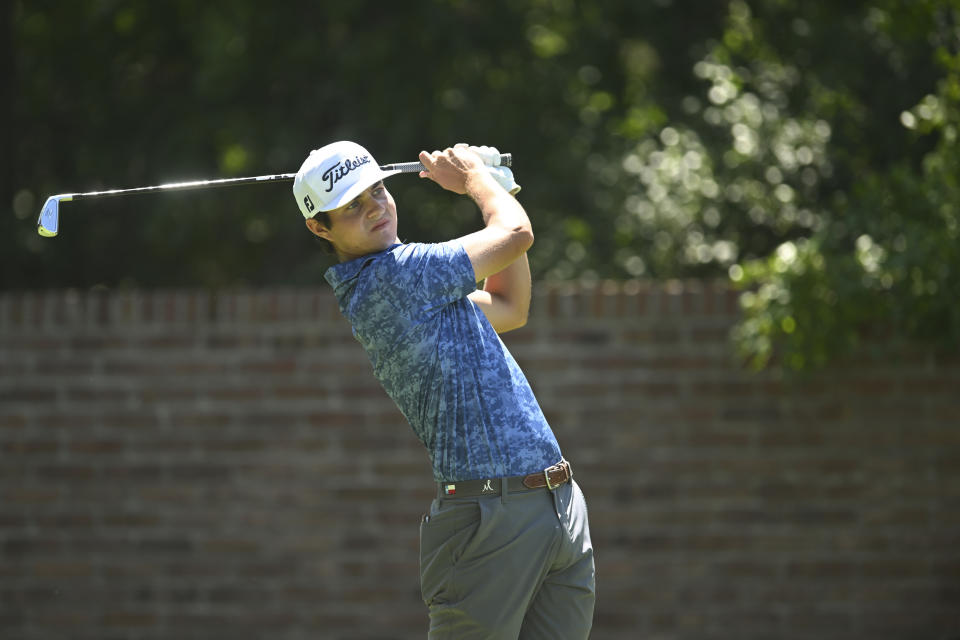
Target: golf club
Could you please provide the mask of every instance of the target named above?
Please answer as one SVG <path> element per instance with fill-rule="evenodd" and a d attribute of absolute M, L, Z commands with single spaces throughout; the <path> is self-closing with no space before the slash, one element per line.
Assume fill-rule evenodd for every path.
<path fill-rule="evenodd" d="M 45 237 L 55 237 L 59 231 L 59 223 L 60 203 L 99 197 L 163 191 L 177 191 L 239 185 L 253 183 L 293 181 L 297 173 L 280 174 L 170 183 L 152 186 L 53 195 L 48 197 L 43 207 L 38 220 L 38 233 Z M 408 162 L 383 165 L 379 168 L 384 171 L 398 171 L 402 173 L 416 173 L 425 169 L 421 162 Z M 500 155 L 500 166 L 512 167 L 512 154 L 506 153 Z"/>

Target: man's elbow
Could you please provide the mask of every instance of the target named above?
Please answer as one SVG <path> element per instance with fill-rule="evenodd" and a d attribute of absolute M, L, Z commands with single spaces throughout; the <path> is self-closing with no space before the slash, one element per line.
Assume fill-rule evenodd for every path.
<path fill-rule="evenodd" d="M 505 331 L 516 329 L 523 327 L 527 324 L 529 313 L 529 299 L 524 303 L 518 303 L 513 307 L 508 327 Z"/>
<path fill-rule="evenodd" d="M 506 323 L 502 323 L 494 327 L 497 333 L 501 334 L 521 328 L 526 325 L 526 317 L 522 318 L 512 318 L 510 322 Z"/>
<path fill-rule="evenodd" d="M 532 229 L 528 224 L 515 228 L 514 232 L 517 237 L 517 243 L 521 246 L 524 253 L 530 249 L 534 242 L 534 235 Z"/>
<path fill-rule="evenodd" d="M 514 329 L 520 328 L 526 326 L 528 321 L 529 309 L 525 308 L 517 314 L 515 320 Z"/>

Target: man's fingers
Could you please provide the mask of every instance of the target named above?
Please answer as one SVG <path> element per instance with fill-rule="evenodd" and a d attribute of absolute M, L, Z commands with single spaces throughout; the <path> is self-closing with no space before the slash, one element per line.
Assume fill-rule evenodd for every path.
<path fill-rule="evenodd" d="M 425 169 L 418 174 L 422 178 L 428 178 L 445 188 L 458 193 L 462 193 L 462 184 L 469 172 L 484 168 L 484 161 L 474 150 L 464 143 L 459 143 L 453 147 L 449 147 L 441 151 L 437 150 L 431 152 L 423 151 L 419 152 L 419 158 Z"/>
<path fill-rule="evenodd" d="M 418 157 L 420 161 L 424 166 L 426 170 L 419 172 L 419 177 L 433 179 L 430 173 L 430 169 L 435 166 L 434 158 L 431 154 L 424 150 L 419 153 Z"/>
<path fill-rule="evenodd" d="M 420 152 L 419 157 L 422 163 L 426 166 L 436 166 L 438 162 L 445 158 L 448 159 L 454 157 L 453 150 L 451 147 L 442 151 L 439 150 L 435 150 L 431 152 L 423 151 Z"/>
<path fill-rule="evenodd" d="M 438 151 L 429 152 L 425 151 L 420 151 L 419 158 L 424 165 L 427 168 L 436 167 L 437 163 L 442 156 L 442 152 Z"/>

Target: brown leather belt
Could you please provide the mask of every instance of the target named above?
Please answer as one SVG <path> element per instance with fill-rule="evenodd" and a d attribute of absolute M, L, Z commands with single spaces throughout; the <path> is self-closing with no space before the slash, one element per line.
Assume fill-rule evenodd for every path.
<path fill-rule="evenodd" d="M 540 472 L 524 476 L 517 476 L 506 478 L 497 478 L 439 483 L 439 496 L 445 499 L 502 494 L 502 482 L 507 482 L 507 492 L 515 492 L 546 488 L 551 491 L 573 479 L 572 467 L 568 461 L 563 461 Z"/>

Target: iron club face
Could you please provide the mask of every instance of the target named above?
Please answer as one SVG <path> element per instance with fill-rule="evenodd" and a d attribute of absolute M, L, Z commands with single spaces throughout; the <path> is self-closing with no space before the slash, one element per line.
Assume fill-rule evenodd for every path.
<path fill-rule="evenodd" d="M 68 194 L 52 195 L 47 200 L 44 205 L 38 220 L 38 232 L 41 236 L 48 237 L 53 237 L 57 235 L 59 230 L 59 206 L 61 201 L 68 201 L 73 198 Z"/>

